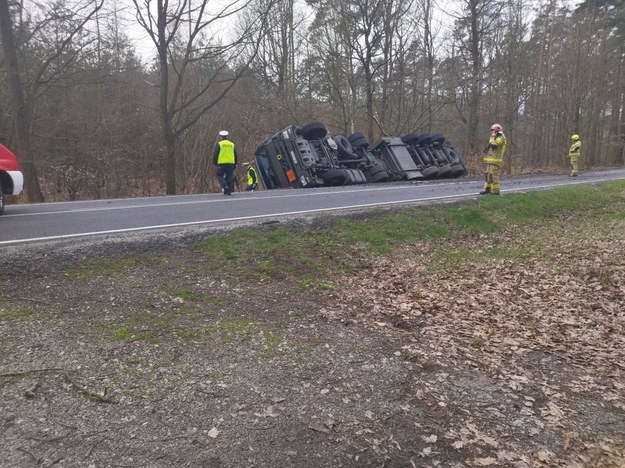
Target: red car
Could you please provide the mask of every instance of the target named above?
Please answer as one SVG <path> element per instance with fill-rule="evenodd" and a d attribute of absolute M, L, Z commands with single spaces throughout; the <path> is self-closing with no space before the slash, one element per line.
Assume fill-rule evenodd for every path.
<path fill-rule="evenodd" d="M 24 181 L 22 172 L 19 169 L 16 156 L 11 151 L 1 144 L 0 145 L 0 215 L 4 214 L 5 204 L 5 194 L 14 195 L 19 195 L 23 188 Z"/>

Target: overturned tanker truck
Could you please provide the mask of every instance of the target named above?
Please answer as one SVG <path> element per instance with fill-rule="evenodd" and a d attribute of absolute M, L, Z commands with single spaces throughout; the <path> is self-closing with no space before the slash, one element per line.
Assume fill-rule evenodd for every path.
<path fill-rule="evenodd" d="M 371 145 L 360 131 L 347 137 L 343 135 L 329 135 L 326 126 L 321 122 L 314 121 L 304 126 L 293 124 L 260 143 L 253 154 L 260 178 L 265 189 L 300 188 L 347 185 L 404 180 L 418 181 L 428 179 L 456 178 L 466 175 L 468 171 L 462 157 L 451 141 L 440 134 L 421 134 L 414 132 L 401 137 L 383 137 Z"/>

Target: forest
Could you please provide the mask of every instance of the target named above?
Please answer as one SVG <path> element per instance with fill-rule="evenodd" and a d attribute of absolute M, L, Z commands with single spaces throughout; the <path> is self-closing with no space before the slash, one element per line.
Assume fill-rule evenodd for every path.
<path fill-rule="evenodd" d="M 474 174 L 481 172 L 481 157 L 491 123 L 501 123 L 509 142 L 503 169 L 504 175 L 563 169 L 572 132 L 581 134 L 583 168 L 621 166 L 625 161 L 625 0 L 587 0 L 574 4 L 557 0 L 534 2 L 527 0 L 299 0 L 46 0 L 42 2 L 0 0 L 0 142 L 17 154 L 27 187 L 19 202 L 33 202 L 217 192 L 212 152 L 220 130 L 228 129 L 242 161 L 251 161 L 257 144 L 290 124 L 323 121 L 331 133 L 348 135 L 361 130 L 371 142 L 385 133 L 399 136 L 415 131 L 442 133 L 454 142 Z M 140 52 L 136 38 L 144 37 Z"/>

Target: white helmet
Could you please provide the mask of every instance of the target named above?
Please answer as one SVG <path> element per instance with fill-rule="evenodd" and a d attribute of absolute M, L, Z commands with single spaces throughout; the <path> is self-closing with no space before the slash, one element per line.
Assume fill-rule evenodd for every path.
<path fill-rule="evenodd" d="M 223 130 L 219 132 L 219 135 L 224 138 L 228 136 L 229 134 L 230 133 L 226 130 Z"/>

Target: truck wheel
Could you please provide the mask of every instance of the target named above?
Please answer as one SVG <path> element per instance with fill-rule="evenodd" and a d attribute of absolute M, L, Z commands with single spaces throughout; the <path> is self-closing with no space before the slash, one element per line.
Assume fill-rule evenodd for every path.
<path fill-rule="evenodd" d="M 348 137 L 348 139 L 351 144 L 352 148 L 359 148 L 364 146 L 368 146 L 368 141 L 364 135 L 360 132 L 355 132 Z"/>
<path fill-rule="evenodd" d="M 401 138 L 402 142 L 409 145 L 416 143 L 420 136 L 420 135 L 415 132 L 412 132 L 402 137 Z"/>
<path fill-rule="evenodd" d="M 337 135 L 333 137 L 336 144 L 337 144 L 338 150 L 340 154 L 347 157 L 351 159 L 355 159 L 358 157 L 354 154 L 352 145 L 346 137 L 342 135 Z"/>
<path fill-rule="evenodd" d="M 435 134 L 434 133 L 431 137 L 431 142 L 432 144 L 437 143 L 443 144 L 444 143 L 446 139 L 443 134 L 439 133 Z"/>
<path fill-rule="evenodd" d="M 451 165 L 447 164 L 442 166 L 438 167 L 438 178 L 440 179 L 449 178 L 452 171 L 452 169 Z"/>
<path fill-rule="evenodd" d="M 322 173 L 321 175 L 326 185 L 331 186 L 336 186 L 343 185 L 347 182 L 348 178 L 347 174 L 346 174 L 345 170 L 341 169 L 335 169 Z"/>
<path fill-rule="evenodd" d="M 450 174 L 447 176 L 450 178 L 457 178 L 465 175 L 465 169 L 463 165 L 461 164 L 456 164 L 452 166 Z"/>
<path fill-rule="evenodd" d="M 452 149 L 444 146 L 444 150 L 447 155 L 449 160 L 454 164 L 461 164 L 461 159 L 458 154 L 457 152 Z"/>
<path fill-rule="evenodd" d="M 321 139 L 327 135 L 327 131 L 326 126 L 322 122 L 314 121 L 304 126 L 301 131 L 303 137 L 308 140 L 315 139 Z"/>
<path fill-rule="evenodd" d="M 424 178 L 427 179 L 432 179 L 437 177 L 438 175 L 438 167 L 434 166 L 431 166 L 427 167 L 421 171 Z"/>
<path fill-rule="evenodd" d="M 386 170 L 373 174 L 371 177 L 371 182 L 385 182 L 393 180 L 393 179 L 389 174 L 387 170 Z"/>
<path fill-rule="evenodd" d="M 423 146 L 427 146 L 431 144 L 431 136 L 428 132 L 420 135 L 419 134 L 415 141 L 417 143 Z"/>
<path fill-rule="evenodd" d="M 365 176 L 368 182 L 382 182 L 390 180 L 390 177 L 385 163 L 378 163 L 366 171 L 365 172 Z"/>

